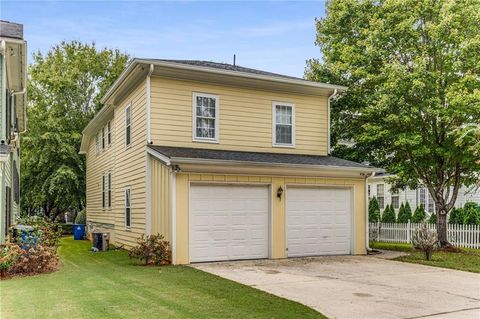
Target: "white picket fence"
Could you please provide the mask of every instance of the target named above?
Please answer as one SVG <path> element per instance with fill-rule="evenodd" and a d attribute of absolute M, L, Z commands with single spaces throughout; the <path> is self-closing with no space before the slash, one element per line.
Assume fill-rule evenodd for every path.
<path fill-rule="evenodd" d="M 377 241 L 404 243 L 411 243 L 412 238 L 415 231 L 419 226 L 421 224 L 412 223 L 369 223 L 371 241 L 375 237 Z M 447 240 L 455 246 L 469 248 L 480 248 L 480 225 L 465 225 L 447 224 Z M 434 232 L 436 229 L 436 224 L 428 224 L 428 228 Z"/>

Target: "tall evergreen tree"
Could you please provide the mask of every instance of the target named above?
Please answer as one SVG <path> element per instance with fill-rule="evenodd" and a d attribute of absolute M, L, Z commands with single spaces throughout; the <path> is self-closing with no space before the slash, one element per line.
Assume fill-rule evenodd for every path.
<path fill-rule="evenodd" d="M 368 213 L 369 218 L 369 222 L 374 223 L 379 221 L 380 219 L 380 210 L 378 200 L 377 201 L 376 197 L 372 197 L 369 202 Z"/>

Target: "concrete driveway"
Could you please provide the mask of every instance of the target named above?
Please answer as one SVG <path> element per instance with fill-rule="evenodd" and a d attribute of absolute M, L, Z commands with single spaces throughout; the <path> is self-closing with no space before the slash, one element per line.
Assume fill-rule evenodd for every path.
<path fill-rule="evenodd" d="M 331 257 L 301 258 L 282 260 L 263 260 L 196 264 L 192 266 L 204 271 L 248 285 L 288 299 L 294 300 L 317 310 L 330 318 L 480 318 L 480 274 L 471 273 L 399 262 L 368 256 L 335 256 Z"/>

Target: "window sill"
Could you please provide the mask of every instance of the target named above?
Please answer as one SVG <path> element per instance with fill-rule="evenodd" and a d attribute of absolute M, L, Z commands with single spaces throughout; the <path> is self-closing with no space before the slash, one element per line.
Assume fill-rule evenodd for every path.
<path fill-rule="evenodd" d="M 272 147 L 287 148 L 296 148 L 294 144 L 274 144 L 276 143 L 272 144 Z"/>
<path fill-rule="evenodd" d="M 220 143 L 218 139 L 215 140 L 211 139 L 206 139 L 194 138 L 193 137 L 192 142 L 209 143 L 218 144 Z"/>

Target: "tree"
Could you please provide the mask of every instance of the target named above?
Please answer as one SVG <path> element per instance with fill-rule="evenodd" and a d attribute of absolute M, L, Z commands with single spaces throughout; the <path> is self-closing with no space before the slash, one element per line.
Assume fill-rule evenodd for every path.
<path fill-rule="evenodd" d="M 476 204 L 472 202 L 468 202 L 463 206 L 464 216 L 463 223 L 467 225 L 480 225 L 480 207 Z"/>
<path fill-rule="evenodd" d="M 427 221 L 431 224 L 437 224 L 437 214 L 433 213 L 430 216 L 429 221 Z"/>
<path fill-rule="evenodd" d="M 395 211 L 391 205 L 387 205 L 384 210 L 384 211 L 382 215 L 382 223 L 395 223 L 396 221 Z"/>
<path fill-rule="evenodd" d="M 378 222 L 380 219 L 380 210 L 378 200 L 375 198 L 377 197 L 372 197 L 369 202 L 368 210 L 369 222 L 374 223 Z"/>
<path fill-rule="evenodd" d="M 448 245 L 446 230 L 447 214 L 454 206 L 461 185 L 479 184 L 480 160 L 476 136 L 480 118 L 480 26 L 480 1 L 430 0 L 367 0 L 363 1 L 347 0 L 334 0 L 328 4 L 326 17 L 317 21 L 317 42 L 323 53 L 323 60 L 309 60 L 306 71 L 306 78 L 347 85 L 349 89 L 332 107 L 332 143 L 338 143 L 334 147 L 334 155 L 359 161 L 366 160 L 375 165 L 382 166 L 397 176 L 391 180 L 394 189 L 409 187 L 414 189 L 424 184 L 434 201 L 438 218 L 438 239 L 442 246 Z M 337 146 L 341 138 L 353 141 L 353 146 Z M 475 128 L 466 131 L 467 126 Z"/>
<path fill-rule="evenodd" d="M 412 217 L 412 223 L 420 223 L 424 222 L 426 217 L 426 213 L 424 208 L 422 204 L 418 206 L 417 206 Z"/>
<path fill-rule="evenodd" d="M 407 203 L 405 205 L 402 203 L 400 208 L 399 210 L 397 222 L 400 223 L 408 223 L 408 221 L 412 219 L 411 210 L 410 206 L 407 201 Z"/>
<path fill-rule="evenodd" d="M 85 158 L 78 154 L 83 129 L 93 116 L 101 107 L 100 99 L 125 67 L 128 56 L 116 50 L 106 49 L 98 50 L 94 44 L 84 44 L 75 41 L 63 42 L 54 46 L 44 55 L 40 52 L 33 54 L 33 61 L 29 68 L 29 102 L 27 110 L 28 122 L 28 131 L 22 138 L 22 160 L 21 165 L 22 177 L 22 210 L 24 214 L 35 214 L 42 213 L 52 220 L 67 211 L 77 212 L 85 207 Z"/>
<path fill-rule="evenodd" d="M 464 212 L 462 208 L 453 208 L 450 213 L 449 215 L 449 219 L 448 223 L 451 224 L 456 224 L 460 225 L 463 224 L 464 216 Z"/>

